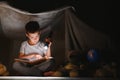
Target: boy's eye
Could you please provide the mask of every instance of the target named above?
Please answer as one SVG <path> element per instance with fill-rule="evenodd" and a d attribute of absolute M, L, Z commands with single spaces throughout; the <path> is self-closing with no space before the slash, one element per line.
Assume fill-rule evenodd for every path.
<path fill-rule="evenodd" d="M 34 37 L 30 37 L 31 39 L 38 38 L 40 36 L 36 36 Z"/>
<path fill-rule="evenodd" d="M 30 39 L 33 39 L 35 37 L 30 37 Z"/>
<path fill-rule="evenodd" d="M 32 38 L 34 37 L 29 37 Z"/>

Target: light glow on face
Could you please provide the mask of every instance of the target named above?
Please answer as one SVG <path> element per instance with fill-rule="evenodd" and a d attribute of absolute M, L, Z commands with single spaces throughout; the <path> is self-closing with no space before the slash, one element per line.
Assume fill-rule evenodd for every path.
<path fill-rule="evenodd" d="M 40 37 L 40 33 L 38 32 L 34 32 L 36 33 L 30 33 L 26 34 L 29 39 L 29 41 L 33 44 L 37 44 L 35 43 L 39 42 Z"/>

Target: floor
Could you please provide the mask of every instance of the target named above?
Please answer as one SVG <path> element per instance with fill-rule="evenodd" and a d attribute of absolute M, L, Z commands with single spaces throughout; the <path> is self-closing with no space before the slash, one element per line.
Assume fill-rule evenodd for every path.
<path fill-rule="evenodd" d="M 117 80 L 119 79 L 106 78 L 77 78 L 63 77 L 38 77 L 24 76 L 8 76 L 4 77 L 0 77 L 0 80 Z"/>

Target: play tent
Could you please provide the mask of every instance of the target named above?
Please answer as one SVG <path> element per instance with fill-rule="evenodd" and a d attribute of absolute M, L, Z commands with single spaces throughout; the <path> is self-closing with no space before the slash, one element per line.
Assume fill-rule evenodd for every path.
<path fill-rule="evenodd" d="M 15 8 L 5 3 L 0 2 L 0 36 L 1 38 L 5 38 L 5 41 L 4 39 L 0 41 L 4 41 L 0 43 L 0 48 L 2 48 L 2 45 L 9 46 L 5 49 L 9 53 L 1 54 L 0 58 L 3 58 L 2 55 L 7 56 L 8 54 L 7 60 L 10 62 L 7 62 L 10 67 L 12 66 L 11 64 L 14 60 L 14 58 L 18 56 L 19 49 L 20 45 L 21 42 L 26 39 L 25 35 L 25 31 L 24 28 L 26 23 L 33 20 L 36 21 L 38 21 L 40 26 L 42 30 L 41 37 L 41 41 L 44 41 L 45 38 L 50 35 L 51 31 L 52 33 L 52 37 L 53 41 L 52 48 L 52 54 L 58 64 L 59 64 L 63 63 L 66 59 L 66 57 L 67 51 L 72 50 L 77 50 L 84 51 L 90 48 L 96 48 L 102 51 L 103 50 L 111 50 L 111 45 L 110 41 L 109 36 L 104 34 L 104 33 L 98 31 L 86 24 L 76 16 L 76 12 L 74 7 L 70 6 L 61 8 L 54 10 L 38 13 L 32 13 L 18 9 Z"/>

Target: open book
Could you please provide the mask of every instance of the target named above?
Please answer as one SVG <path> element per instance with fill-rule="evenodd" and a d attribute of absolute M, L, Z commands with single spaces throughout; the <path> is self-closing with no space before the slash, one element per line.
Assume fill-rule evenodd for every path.
<path fill-rule="evenodd" d="M 47 60 L 48 59 L 43 58 L 39 59 L 37 59 L 34 57 L 30 58 L 15 58 L 15 61 L 24 62 L 30 64 L 38 64 Z M 50 60 L 52 57 L 49 57 Z"/>

